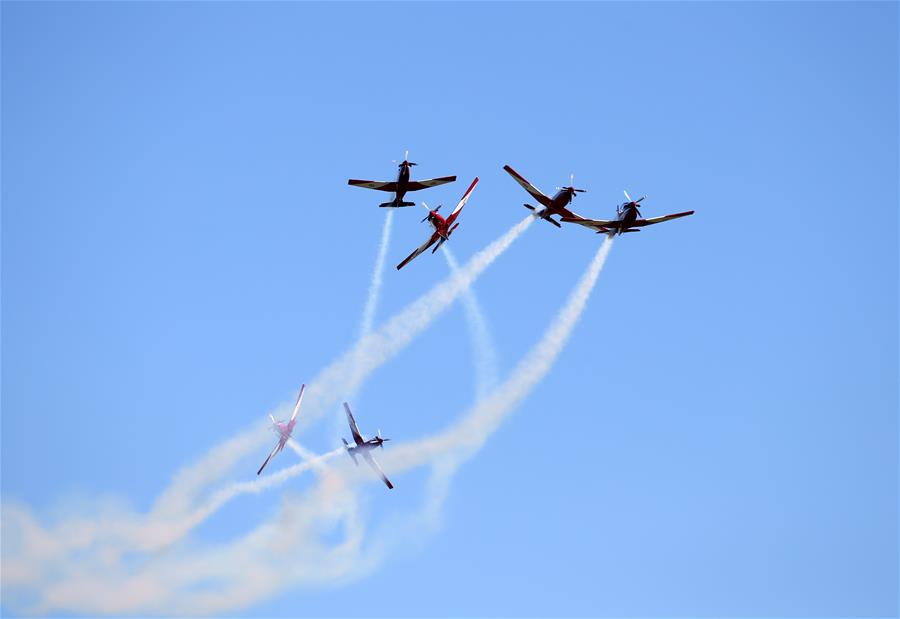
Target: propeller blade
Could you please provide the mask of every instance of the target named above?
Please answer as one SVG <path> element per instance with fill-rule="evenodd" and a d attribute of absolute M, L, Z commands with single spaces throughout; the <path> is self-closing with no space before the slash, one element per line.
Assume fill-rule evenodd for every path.
<path fill-rule="evenodd" d="M 623 190 L 623 192 L 626 198 L 629 203 L 633 202 L 628 193 L 626 190 Z"/>

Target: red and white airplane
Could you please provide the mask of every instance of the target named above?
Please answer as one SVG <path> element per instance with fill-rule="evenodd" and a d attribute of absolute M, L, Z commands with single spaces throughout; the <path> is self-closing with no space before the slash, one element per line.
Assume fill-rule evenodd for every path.
<path fill-rule="evenodd" d="M 567 207 L 577 193 L 585 192 L 585 189 L 576 189 L 573 185 L 574 174 L 570 178 L 570 187 L 557 187 L 558 191 L 552 199 L 543 193 L 508 165 L 504 165 L 504 170 L 530 194 L 543 208 L 539 209 L 529 204 L 524 204 L 525 207 L 535 212 L 535 216 L 561 228 L 561 225 L 555 220 L 550 215 L 558 215 L 563 218 L 580 219 L 580 216 L 568 209 Z"/>
<path fill-rule="evenodd" d="M 428 240 L 413 252 L 396 267 L 398 270 L 402 268 L 412 260 L 429 248 L 433 244 L 438 243 L 431 252 L 434 253 L 447 240 L 459 224 L 454 223 L 460 212 L 465 205 L 471 193 L 479 179 L 476 177 L 467 190 L 451 214 L 445 218 L 438 214 L 440 205 L 433 210 L 429 210 L 429 214 L 421 221 L 423 222 L 428 221 L 434 229 L 434 231 Z M 426 209 L 428 207 L 423 203 Z"/>
<path fill-rule="evenodd" d="M 406 151 L 404 161 L 398 163 L 399 170 L 398 177 L 396 182 L 348 179 L 348 185 L 395 193 L 395 197 L 393 201 L 382 203 L 378 206 L 391 208 L 413 206 L 416 202 L 404 202 L 403 197 L 408 192 L 436 186 L 455 181 L 456 175 L 417 181 L 410 181 L 410 167 L 418 164 L 408 161 L 408 151 Z"/>
<path fill-rule="evenodd" d="M 289 421 L 276 421 L 274 417 L 270 414 L 269 415 L 273 425 L 273 429 L 278 433 L 279 437 L 278 442 L 257 472 L 259 476 L 268 463 L 277 453 L 281 451 L 291 436 L 301 404 L 306 384 L 302 384 L 296 403 Z"/>
<path fill-rule="evenodd" d="M 639 232 L 640 228 L 694 214 L 694 210 L 647 219 L 642 219 L 638 205 L 645 197 L 633 201 L 625 190 L 624 195 L 628 201 L 617 207 L 617 216 L 615 220 L 595 220 L 580 218 L 562 218 L 562 222 L 575 223 L 595 230 L 599 233 L 606 233 L 612 235 L 620 235 L 626 232 Z"/>

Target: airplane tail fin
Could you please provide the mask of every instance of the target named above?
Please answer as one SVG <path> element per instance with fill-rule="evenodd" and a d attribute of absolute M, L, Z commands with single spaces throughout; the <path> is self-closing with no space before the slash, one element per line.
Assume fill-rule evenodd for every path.
<path fill-rule="evenodd" d="M 549 216 L 548 217 L 546 208 L 540 209 L 529 204 L 525 203 L 523 206 L 534 212 L 535 217 L 538 217 L 559 228 L 561 228 L 560 224 Z"/>
<path fill-rule="evenodd" d="M 358 462 L 355 454 L 350 450 L 350 446 L 347 440 L 342 437 L 341 439 L 348 453 L 348 455 L 350 455 L 354 462 L 354 464 L 358 466 Z"/>

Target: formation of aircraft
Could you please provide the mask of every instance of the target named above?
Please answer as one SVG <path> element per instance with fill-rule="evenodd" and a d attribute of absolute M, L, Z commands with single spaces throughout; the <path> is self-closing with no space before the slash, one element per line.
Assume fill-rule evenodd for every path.
<path fill-rule="evenodd" d="M 268 456 L 259 469 L 256 475 L 260 475 L 262 471 L 271 459 L 273 457 L 282 450 L 284 446 L 290 438 L 297 419 L 305 389 L 305 384 L 303 384 L 300 391 L 290 419 L 286 422 L 282 421 L 278 421 L 270 414 L 269 416 L 272 422 L 272 427 L 279 436 L 278 442 Z"/>
<path fill-rule="evenodd" d="M 348 453 L 353 459 L 354 463 L 358 466 L 357 456 L 362 457 L 379 475 L 389 490 L 394 488 L 394 486 L 384 473 L 370 452 L 379 447 L 383 449 L 383 443 L 390 440 L 389 438 L 382 438 L 379 431 L 372 439 L 365 440 L 361 434 L 348 403 L 344 402 L 344 406 L 350 428 L 355 444 L 351 446 L 346 439 L 341 438 Z"/>
<path fill-rule="evenodd" d="M 408 161 L 408 151 L 406 151 L 404 160 L 398 163 L 399 171 L 397 180 L 393 182 L 385 181 L 376 181 L 349 179 L 348 185 L 395 193 L 395 197 L 392 201 L 381 203 L 380 207 L 392 208 L 414 206 L 416 202 L 404 202 L 403 198 L 407 192 L 433 187 L 457 180 L 455 175 L 417 181 L 410 181 L 410 167 L 419 164 Z"/>
<path fill-rule="evenodd" d="M 617 206 L 615 219 L 606 220 L 584 218 L 568 208 L 576 194 L 587 191 L 574 187 L 574 174 L 570 178 L 570 186 L 560 187 L 552 198 L 543 193 L 510 166 L 506 164 L 503 169 L 520 185 L 525 189 L 540 206 L 524 204 L 535 216 L 561 229 L 560 222 L 577 224 L 610 236 L 639 231 L 644 227 L 694 214 L 693 210 L 646 219 L 641 216 L 639 204 L 646 198 L 634 200 L 624 191 L 626 202 Z M 403 201 L 406 193 L 456 181 L 456 175 L 418 181 L 410 180 L 410 168 L 418 164 L 408 161 L 408 150 L 402 162 L 398 162 L 399 171 L 397 181 L 393 182 L 372 181 L 349 179 L 349 185 L 395 193 L 394 199 L 378 206 L 390 208 L 413 206 L 414 202 Z M 463 195 L 452 212 L 445 218 L 439 214 L 441 205 L 431 210 L 422 202 L 428 213 L 422 222 L 428 222 L 434 230 L 428 240 L 397 265 L 398 271 L 433 245 L 432 254 L 438 250 L 459 225 L 456 221 L 480 178 L 476 177 Z M 354 444 L 342 438 L 346 450 L 356 465 L 361 457 L 374 469 L 389 489 L 394 487 L 370 452 L 377 448 L 383 448 L 388 438 L 380 437 L 380 431 L 367 441 L 360 432 L 349 406 L 345 401 L 344 405 Z M 277 443 L 258 471 L 257 476 L 290 439 L 300 408 L 305 388 L 303 384 L 289 421 L 277 421 L 270 415 L 274 429 L 279 437 Z M 553 216 L 559 216 L 559 222 Z"/>
<path fill-rule="evenodd" d="M 468 200 L 471 193 L 479 179 L 476 177 L 471 184 L 450 215 L 445 218 L 438 214 L 441 204 L 433 210 L 429 210 L 428 214 L 421 222 L 428 221 L 434 229 L 433 233 L 425 243 L 415 250 L 397 266 L 397 270 L 401 269 L 412 260 L 425 251 L 432 245 L 436 243 L 432 253 L 436 252 L 444 242 L 448 240 L 453 231 L 458 227 L 460 223 L 454 223 L 456 219 Z M 423 201 L 423 206 L 427 207 Z"/>

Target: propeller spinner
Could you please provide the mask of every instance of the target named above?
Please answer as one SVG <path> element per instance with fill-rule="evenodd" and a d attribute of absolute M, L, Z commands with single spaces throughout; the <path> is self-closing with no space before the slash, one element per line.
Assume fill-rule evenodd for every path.
<path fill-rule="evenodd" d="M 392 160 L 392 162 L 398 164 L 398 167 L 401 167 L 405 165 L 410 166 L 414 166 L 418 164 L 408 160 L 408 150 L 406 150 L 403 161 Z"/>
<path fill-rule="evenodd" d="M 434 209 L 433 210 L 428 207 L 426 203 L 422 202 L 421 205 L 428 210 L 428 214 L 420 223 L 427 221 L 430 217 L 431 217 L 432 213 L 437 213 L 440 209 L 442 205 L 439 205 Z"/>
<path fill-rule="evenodd" d="M 574 198 L 574 193 L 581 193 L 586 192 L 586 190 L 577 188 L 574 187 L 574 174 L 570 174 L 570 186 L 566 187 L 557 187 L 558 190 L 566 190 L 572 193 Z"/>
<path fill-rule="evenodd" d="M 638 203 L 645 199 L 646 196 L 643 196 L 637 200 L 633 200 L 628 193 L 627 190 L 623 190 L 624 195 L 628 201 L 625 206 L 631 205 L 636 211 L 638 216 L 642 217 L 638 207 Z"/>

